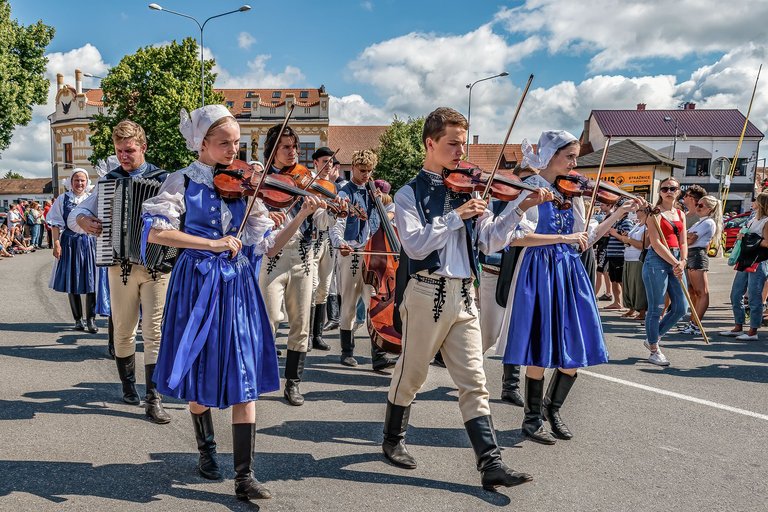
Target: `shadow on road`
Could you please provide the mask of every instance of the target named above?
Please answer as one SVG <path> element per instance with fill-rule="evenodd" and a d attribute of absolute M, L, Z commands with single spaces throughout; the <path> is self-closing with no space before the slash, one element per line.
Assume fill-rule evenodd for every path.
<path fill-rule="evenodd" d="M 58 340 L 56 345 L 32 345 L 0 346 L 0 356 L 4 356 L 34 360 L 41 361 L 49 361 L 59 363 L 77 363 L 92 360 L 107 359 L 111 359 L 108 354 L 106 343 L 102 346 L 88 345 L 76 345 L 77 339 L 73 340 L 65 335 L 63 340 Z"/>

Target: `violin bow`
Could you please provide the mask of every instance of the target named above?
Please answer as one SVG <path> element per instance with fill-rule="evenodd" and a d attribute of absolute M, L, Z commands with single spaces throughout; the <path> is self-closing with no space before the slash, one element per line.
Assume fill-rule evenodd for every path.
<path fill-rule="evenodd" d="M 235 237 L 240 239 L 248 218 L 251 213 L 256 200 L 256 195 L 262 186 L 270 169 L 273 164 L 280 138 L 285 130 L 292 115 L 294 108 L 293 103 L 289 108 L 278 135 L 276 143 L 273 147 L 261 176 L 260 180 L 255 189 L 253 195 L 249 200 L 243 219 Z"/>
<path fill-rule="evenodd" d="M 595 181 L 595 185 L 588 210 L 585 216 L 585 232 L 589 232 L 589 222 L 592 216 L 594 210 L 595 202 L 600 186 L 600 181 L 604 168 L 611 138 L 610 134 L 606 139 L 603 150 Z"/>
<path fill-rule="evenodd" d="M 518 103 L 511 123 L 509 127 L 502 145 L 495 165 L 491 172 L 481 197 L 483 200 L 487 200 L 494 177 L 502 161 L 505 149 L 518 116 L 531 84 L 534 78 L 534 74 L 531 74 L 520 98 Z"/>
<path fill-rule="evenodd" d="M 318 170 L 304 189 L 304 190 L 308 190 L 309 188 L 315 181 L 318 177 L 328 166 L 333 160 L 334 156 L 340 151 L 340 147 L 336 150 L 332 154 L 323 166 Z"/>
<path fill-rule="evenodd" d="M 706 344 L 709 344 L 709 340 L 699 317 L 694 306 L 694 305 L 682 276 L 677 277 L 691 311 L 691 318 L 694 320 L 702 335 Z M 658 235 L 664 246 L 671 251 L 662 230 L 656 213 L 650 211 L 648 216 L 652 221 Z"/>

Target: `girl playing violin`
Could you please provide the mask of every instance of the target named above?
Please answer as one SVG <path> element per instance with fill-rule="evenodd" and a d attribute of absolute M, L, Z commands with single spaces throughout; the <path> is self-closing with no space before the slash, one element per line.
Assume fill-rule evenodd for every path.
<path fill-rule="evenodd" d="M 182 109 L 180 128 L 190 150 L 197 151 L 200 156 L 191 165 L 170 175 L 162 186 L 158 195 L 144 202 L 145 241 L 183 249 L 172 271 L 166 302 L 161 345 L 154 378 L 161 393 L 188 401 L 200 455 L 197 471 L 207 479 L 221 479 L 221 473 L 216 458 L 216 446 L 210 407 L 232 408 L 232 425 L 236 497 L 243 500 L 272 497 L 270 491 L 253 476 L 252 467 L 255 436 L 255 402 L 261 394 L 279 389 L 278 364 L 272 332 L 250 259 L 241 250 L 248 245 L 257 253 L 274 254 L 288 241 L 302 221 L 318 207 L 317 199 L 308 198 L 297 216 L 278 232 L 259 198 L 247 220 L 241 239 L 235 237 L 246 212 L 246 198 L 223 201 L 212 183 L 216 164 L 230 165 L 239 150 L 240 129 L 235 119 L 224 105 L 208 105 L 189 114 Z"/>
<path fill-rule="evenodd" d="M 568 440 L 573 436 L 560 417 L 559 410 L 575 381 L 577 368 L 606 362 L 608 357 L 592 285 L 579 254 L 605 233 L 617 219 L 636 207 L 634 201 L 629 201 L 589 233 L 585 230 L 584 205 L 581 197 L 572 197 L 572 208 L 558 209 L 549 201 L 527 210 L 518 228 L 522 233 L 510 245 L 523 247 L 516 266 L 506 308 L 506 315 L 499 340 L 499 352 L 504 355 L 504 364 L 526 365 L 525 414 L 522 429 L 526 437 L 543 444 L 554 444 L 556 440 L 543 426 L 544 419 L 549 420 L 555 437 Z M 536 154 L 528 142 L 523 140 L 524 165 L 540 169 L 540 173 L 526 178 L 527 184 L 552 190 L 558 200 L 563 198 L 553 186 L 558 177 L 567 175 L 575 167 L 581 146 L 575 136 L 565 131 L 548 131 L 541 134 Z M 543 382 L 545 368 L 556 368 L 545 398 Z M 509 204 L 514 208 L 527 197 L 529 192 L 523 191 L 518 199 Z"/>

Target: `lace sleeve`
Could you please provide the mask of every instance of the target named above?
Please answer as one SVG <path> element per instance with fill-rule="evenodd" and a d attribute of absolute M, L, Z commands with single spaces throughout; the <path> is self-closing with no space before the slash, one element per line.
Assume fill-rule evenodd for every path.
<path fill-rule="evenodd" d="M 169 175 L 160 188 L 158 195 L 146 200 L 143 204 L 144 220 L 150 219 L 152 228 L 162 230 L 179 229 L 181 216 L 185 212 L 184 191 L 184 175 L 180 172 L 176 172 Z"/>

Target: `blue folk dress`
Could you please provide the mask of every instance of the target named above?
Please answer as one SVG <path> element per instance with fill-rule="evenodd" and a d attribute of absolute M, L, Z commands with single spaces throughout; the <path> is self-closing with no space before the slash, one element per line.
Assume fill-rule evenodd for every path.
<path fill-rule="evenodd" d="M 61 256 L 54 268 L 51 288 L 59 292 L 75 294 L 95 293 L 97 285 L 97 278 L 95 262 L 95 249 L 94 238 L 87 234 L 76 233 L 67 227 L 67 220 L 73 209 L 90 194 L 86 193 L 76 196 L 71 192 L 67 192 L 57 198 L 50 210 L 47 219 L 48 225 L 60 228 L 60 236 Z"/>
<path fill-rule="evenodd" d="M 163 318 L 161 344 L 154 377 L 158 390 L 165 395 L 196 402 L 205 406 L 223 408 L 236 404 L 257 400 L 261 394 L 279 389 L 278 361 L 271 327 L 251 261 L 255 254 L 263 254 L 274 242 L 270 233 L 273 223 L 266 215 L 266 209 L 259 203 L 248 220 L 242 239 L 247 251 L 242 251 L 232 260 L 229 252 L 218 253 L 202 250 L 184 249 L 172 269 Z M 223 201 L 213 188 L 212 168 L 196 161 L 188 167 L 170 175 L 157 196 L 144 203 L 145 241 L 150 227 L 161 229 L 179 229 L 188 234 L 211 239 L 220 239 L 224 234 L 235 235 L 245 214 L 246 200 Z"/>
<path fill-rule="evenodd" d="M 591 281 L 576 249 L 570 244 L 553 244 L 543 246 L 523 248 L 514 272 L 498 349 L 503 356 L 503 363 L 550 368 L 576 368 L 600 364 L 608 361 L 601 323 Z M 519 226 L 526 231 L 541 234 L 569 234 L 574 232 L 575 219 L 583 230 L 583 202 L 574 197 L 574 208 L 559 210 L 550 202 L 539 205 L 535 213 L 526 212 L 526 218 Z M 548 182 L 538 175 L 525 180 L 529 184 L 554 190 Z"/>

